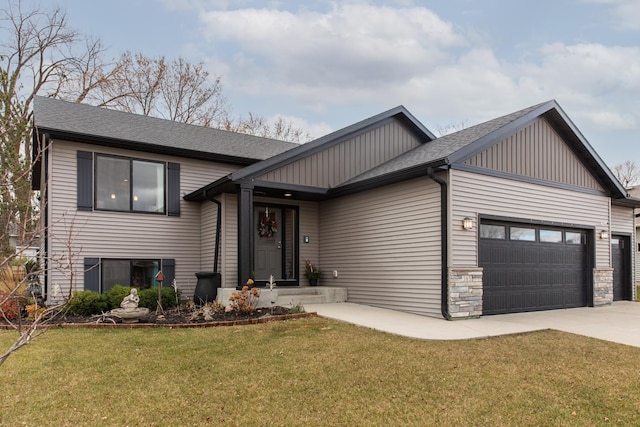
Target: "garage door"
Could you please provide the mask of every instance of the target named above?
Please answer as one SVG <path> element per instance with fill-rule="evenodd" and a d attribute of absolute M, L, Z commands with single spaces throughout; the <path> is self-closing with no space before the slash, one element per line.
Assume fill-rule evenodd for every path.
<path fill-rule="evenodd" d="M 479 263 L 483 270 L 483 314 L 497 314 L 579 307 L 587 306 L 588 274 L 588 260 L 586 232 L 580 230 L 512 223 L 482 221 L 480 228 L 479 251 Z"/>

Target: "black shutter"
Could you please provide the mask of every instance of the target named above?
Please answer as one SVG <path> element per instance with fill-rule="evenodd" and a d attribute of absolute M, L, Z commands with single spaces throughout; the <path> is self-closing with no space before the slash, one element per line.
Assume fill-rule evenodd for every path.
<path fill-rule="evenodd" d="M 161 268 L 164 275 L 163 287 L 167 288 L 173 286 L 173 281 L 175 277 L 175 259 L 162 259 L 162 266 Z"/>
<path fill-rule="evenodd" d="M 77 209 L 84 211 L 91 211 L 93 207 L 93 181 L 92 177 L 93 173 L 93 153 L 91 152 L 77 151 Z"/>
<path fill-rule="evenodd" d="M 100 292 L 100 277 L 99 258 L 84 258 L 84 290 L 90 290 L 96 292 Z"/>
<path fill-rule="evenodd" d="M 169 216 L 180 216 L 180 163 L 174 163 L 168 162 L 167 197 L 168 201 L 167 212 Z"/>

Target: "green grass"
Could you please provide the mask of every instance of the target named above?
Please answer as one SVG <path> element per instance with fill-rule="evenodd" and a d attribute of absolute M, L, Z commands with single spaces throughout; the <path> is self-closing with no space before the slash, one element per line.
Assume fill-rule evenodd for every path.
<path fill-rule="evenodd" d="M 309 318 L 258 325 L 200 329 L 54 329 L 19 351 L 0 367 L 0 425 L 113 426 L 216 425 L 243 426 L 395 426 L 401 425 L 500 426 L 552 425 L 557 426 L 640 425 L 640 349 L 554 331 L 479 340 L 448 342 L 412 340 L 321 318 Z M 16 335 L 12 331 L 0 331 L 0 349 L 5 350 Z"/>

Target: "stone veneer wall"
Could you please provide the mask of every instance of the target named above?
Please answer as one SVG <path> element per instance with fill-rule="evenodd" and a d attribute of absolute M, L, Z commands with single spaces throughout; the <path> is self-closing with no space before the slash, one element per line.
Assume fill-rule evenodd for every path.
<path fill-rule="evenodd" d="M 593 300 L 594 306 L 599 306 L 611 304 L 613 301 L 613 268 L 593 268 Z"/>
<path fill-rule="evenodd" d="M 448 274 L 448 310 L 452 319 L 476 318 L 482 315 L 482 308 L 483 286 L 482 282 L 483 270 L 481 267 L 470 267 L 466 268 L 450 268 Z"/>

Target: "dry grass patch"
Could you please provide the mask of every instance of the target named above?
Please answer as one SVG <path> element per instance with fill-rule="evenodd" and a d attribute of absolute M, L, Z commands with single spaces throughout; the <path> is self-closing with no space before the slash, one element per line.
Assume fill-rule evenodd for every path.
<path fill-rule="evenodd" d="M 412 340 L 321 318 L 309 318 L 259 325 L 224 328 L 192 329 L 101 330 L 81 329 L 54 330 L 10 358 L 1 369 L 0 425 L 93 425 L 97 426 L 222 425 L 442 425 L 640 425 L 640 349 L 554 331 L 482 340 L 446 342 Z M 0 332 L 0 345 L 6 347 L 14 335 L 9 332 Z"/>

